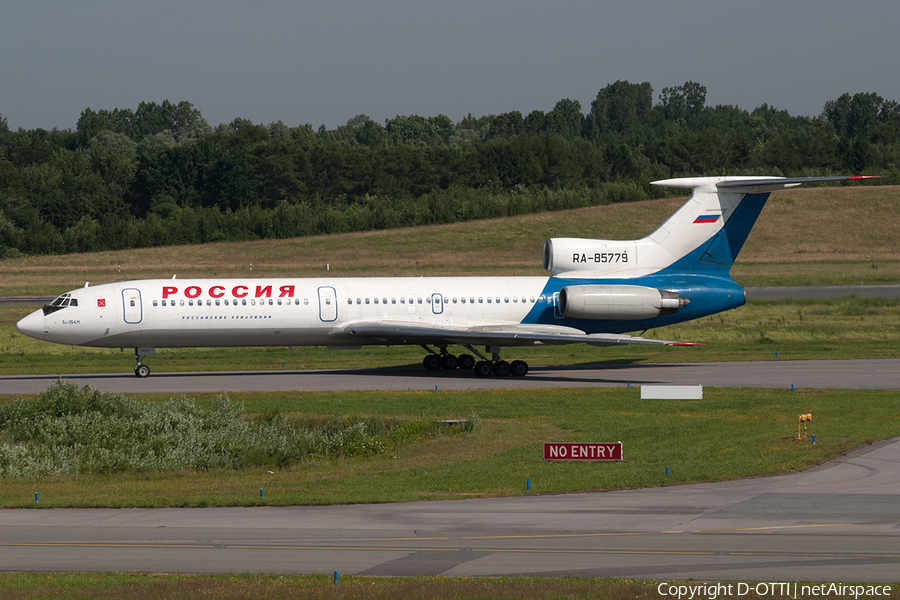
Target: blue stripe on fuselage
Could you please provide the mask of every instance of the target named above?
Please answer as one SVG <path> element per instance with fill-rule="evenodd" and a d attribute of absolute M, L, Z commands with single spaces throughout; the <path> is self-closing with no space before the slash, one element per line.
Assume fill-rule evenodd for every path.
<path fill-rule="evenodd" d="M 660 327 L 706 316 L 741 306 L 745 303 L 744 289 L 730 278 L 713 277 L 704 275 L 659 274 L 627 279 L 565 279 L 549 277 L 542 294 L 551 301 L 536 304 L 521 323 L 526 324 L 547 324 L 571 327 L 590 333 L 624 333 Z M 558 317 L 556 302 L 551 299 L 565 286 L 598 285 L 630 285 L 661 289 L 677 292 L 680 297 L 690 300 L 690 304 L 680 309 L 674 314 L 647 319 L 623 321 L 619 320 L 590 320 Z"/>

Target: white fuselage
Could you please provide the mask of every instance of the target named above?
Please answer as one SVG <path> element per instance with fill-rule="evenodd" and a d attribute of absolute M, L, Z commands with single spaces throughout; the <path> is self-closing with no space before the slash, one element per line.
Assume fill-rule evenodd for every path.
<path fill-rule="evenodd" d="M 39 310 L 22 321 L 18 327 L 35 331 L 37 338 L 64 344 L 105 347 L 302 346 L 306 345 L 353 346 L 380 342 L 335 335 L 351 324 L 369 322 L 399 322 L 460 329 L 522 322 L 535 307 L 550 308 L 557 298 L 543 293 L 548 277 L 498 277 L 494 278 L 376 278 L 145 280 L 87 287 L 69 292 L 78 303 L 45 315 Z"/>

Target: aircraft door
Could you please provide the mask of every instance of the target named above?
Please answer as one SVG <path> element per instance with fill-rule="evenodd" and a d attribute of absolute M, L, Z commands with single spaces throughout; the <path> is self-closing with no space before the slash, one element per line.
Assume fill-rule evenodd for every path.
<path fill-rule="evenodd" d="M 434 293 L 432 296 L 431 306 L 434 314 L 442 314 L 444 306 L 443 299 L 442 295 L 438 293 Z"/>
<path fill-rule="evenodd" d="M 338 311 L 337 306 L 337 299 L 334 287 L 318 287 L 319 309 L 319 316 L 321 321 L 326 322 L 333 322 L 337 320 Z"/>
<path fill-rule="evenodd" d="M 123 313 L 124 321 L 129 324 L 139 324 L 142 320 L 142 307 L 140 290 L 133 288 L 122 289 Z"/>

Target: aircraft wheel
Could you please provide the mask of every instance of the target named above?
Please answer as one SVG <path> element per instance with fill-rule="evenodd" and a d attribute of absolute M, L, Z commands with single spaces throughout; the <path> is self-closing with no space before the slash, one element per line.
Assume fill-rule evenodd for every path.
<path fill-rule="evenodd" d="M 499 376 L 508 376 L 510 373 L 510 364 L 505 361 L 499 361 L 493 364 L 493 371 L 494 375 Z"/>
<path fill-rule="evenodd" d="M 142 364 L 135 366 L 134 371 L 135 375 L 140 378 L 145 378 L 149 376 L 150 372 L 150 368 L 147 365 Z"/>
<path fill-rule="evenodd" d="M 511 363 L 510 368 L 511 375 L 518 377 L 522 377 L 526 375 L 528 371 L 528 366 L 526 362 L 520 360 L 516 360 Z"/>
<path fill-rule="evenodd" d="M 462 370 L 466 370 L 471 369 L 475 366 L 475 358 L 468 354 L 462 354 L 457 359 L 458 368 Z"/>
<path fill-rule="evenodd" d="M 440 361 L 442 369 L 451 370 L 456 369 L 458 365 L 458 360 L 456 356 L 451 354 L 448 354 L 441 357 L 441 361 Z"/>
<path fill-rule="evenodd" d="M 474 370 L 476 374 L 480 377 L 485 377 L 491 375 L 493 371 L 491 363 L 484 361 L 478 361 L 474 366 Z"/>
<path fill-rule="evenodd" d="M 441 364 L 441 356 L 430 354 L 425 356 L 423 360 L 423 365 L 426 370 L 436 370 L 440 368 Z"/>

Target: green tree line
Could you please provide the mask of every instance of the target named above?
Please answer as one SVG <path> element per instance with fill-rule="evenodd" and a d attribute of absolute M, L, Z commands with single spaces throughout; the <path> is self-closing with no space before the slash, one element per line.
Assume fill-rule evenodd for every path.
<path fill-rule="evenodd" d="M 695 82 L 663 89 L 655 101 L 651 84 L 620 81 L 604 86 L 586 109 L 577 101 L 562 99 L 551 110 L 466 117 L 456 124 L 448 117 L 397 116 L 381 124 L 362 114 L 333 130 L 304 124 L 292 127 L 279 122 L 262 125 L 241 118 L 212 128 L 190 102 L 143 102 L 135 109 L 83 110 L 74 130 L 11 130 L 0 115 L 0 257 L 307 235 L 449 222 L 644 199 L 668 193 L 648 185 L 654 179 L 713 174 L 756 174 L 793 176 L 848 173 L 883 175 L 889 183 L 900 183 L 900 106 L 873 93 L 846 94 L 827 102 L 817 117 L 794 116 L 765 104 L 751 111 L 732 106 L 706 104 L 706 88 Z"/>

